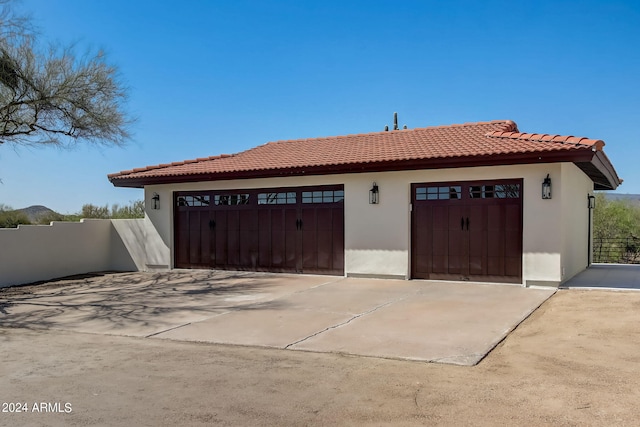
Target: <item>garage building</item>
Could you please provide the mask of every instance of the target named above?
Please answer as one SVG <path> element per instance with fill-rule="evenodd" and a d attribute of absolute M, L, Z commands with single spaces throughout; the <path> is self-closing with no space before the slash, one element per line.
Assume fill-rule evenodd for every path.
<path fill-rule="evenodd" d="M 594 190 L 614 190 L 621 182 L 603 150 L 604 141 L 577 137 L 520 132 L 513 121 L 493 121 L 457 125 L 387 131 L 363 134 L 272 142 L 241 152 L 136 169 L 108 175 L 114 186 L 144 188 L 147 217 L 143 245 L 147 268 L 204 268 L 393 278 L 501 282 L 556 287 L 590 265 L 592 196 Z"/>

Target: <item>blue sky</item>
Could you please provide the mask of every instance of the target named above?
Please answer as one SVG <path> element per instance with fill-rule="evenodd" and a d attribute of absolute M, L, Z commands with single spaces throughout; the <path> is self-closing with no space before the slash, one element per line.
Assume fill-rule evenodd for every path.
<path fill-rule="evenodd" d="M 142 190 L 113 188 L 106 174 L 142 166 L 241 151 L 269 141 L 378 131 L 391 124 L 394 110 L 409 128 L 511 118 L 522 131 L 583 136 L 605 140 L 605 151 L 625 182 L 617 192 L 640 193 L 640 151 L 636 128 L 640 122 L 640 6 L 639 1 L 331 1 L 302 1 L 22 0 L 19 8 L 31 13 L 43 40 L 76 44 L 78 50 L 105 49 L 109 62 L 117 64 L 130 91 L 129 109 L 138 119 L 132 140 L 125 148 L 78 145 L 75 149 L 26 148 L 8 144 L 0 145 L 0 202 L 18 208 L 40 203 L 65 214 L 80 211 L 82 204 L 123 204 L 142 198 Z"/>

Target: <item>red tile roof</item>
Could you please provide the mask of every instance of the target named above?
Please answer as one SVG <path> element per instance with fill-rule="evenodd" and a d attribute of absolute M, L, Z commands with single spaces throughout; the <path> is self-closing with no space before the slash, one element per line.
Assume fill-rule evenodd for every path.
<path fill-rule="evenodd" d="M 381 170 L 394 170 L 500 164 L 532 163 L 534 159 L 550 162 L 583 155 L 579 160 L 588 161 L 595 151 L 601 151 L 605 142 L 580 137 L 524 133 L 520 133 L 515 122 L 507 120 L 389 131 L 362 134 L 271 142 L 236 154 L 215 156 L 140 168 L 108 175 L 113 185 L 140 187 L 147 184 L 177 182 L 308 174 L 341 173 Z"/>

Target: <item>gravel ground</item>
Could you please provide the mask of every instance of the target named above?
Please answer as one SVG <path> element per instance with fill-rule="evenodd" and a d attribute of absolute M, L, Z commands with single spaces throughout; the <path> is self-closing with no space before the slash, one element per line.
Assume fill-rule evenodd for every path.
<path fill-rule="evenodd" d="M 0 426 L 19 426 L 244 425 L 579 425 L 638 425 L 640 412 L 640 292 L 561 290 L 548 300 L 477 366 L 469 367 L 337 355 L 55 331 L 19 329 L 3 323 L 0 306 Z"/>

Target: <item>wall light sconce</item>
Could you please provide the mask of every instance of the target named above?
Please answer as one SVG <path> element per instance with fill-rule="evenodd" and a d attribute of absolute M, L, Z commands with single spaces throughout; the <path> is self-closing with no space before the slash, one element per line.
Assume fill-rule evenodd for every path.
<path fill-rule="evenodd" d="M 157 210 L 160 208 L 160 197 L 158 193 L 154 193 L 153 197 L 152 198 L 152 209 Z"/>
<path fill-rule="evenodd" d="M 542 184 L 542 199 L 550 199 L 552 198 L 551 187 L 551 180 L 549 176 L 549 174 L 547 174 L 547 176 L 544 180 Z"/>
<path fill-rule="evenodd" d="M 588 208 L 590 209 L 594 209 L 595 207 L 595 196 L 593 195 L 588 195 Z"/>
<path fill-rule="evenodd" d="M 378 204 L 379 202 L 379 189 L 378 185 L 374 182 L 372 187 L 369 192 L 369 203 L 372 204 Z"/>

